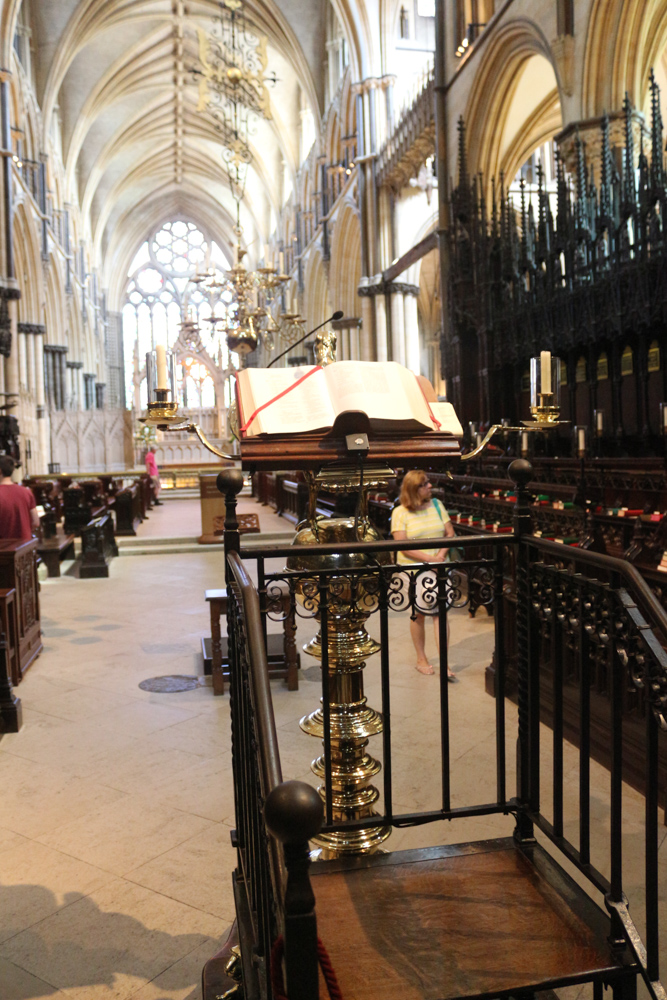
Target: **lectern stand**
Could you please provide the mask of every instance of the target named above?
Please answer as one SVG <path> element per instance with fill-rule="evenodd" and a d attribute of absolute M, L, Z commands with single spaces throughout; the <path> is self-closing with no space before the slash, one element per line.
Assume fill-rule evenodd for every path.
<path fill-rule="evenodd" d="M 248 471 L 270 471 L 287 467 L 310 472 L 311 496 L 309 525 L 298 532 L 286 568 L 302 574 L 291 598 L 309 609 L 320 624 L 320 633 L 303 646 L 305 651 L 323 662 L 322 706 L 301 719 L 301 730 L 324 741 L 325 754 L 312 763 L 312 770 L 322 782 L 319 792 L 335 822 L 354 820 L 357 824 L 355 831 L 322 833 L 313 839 L 325 857 L 374 853 L 391 833 L 391 827 L 377 825 L 375 804 L 381 795 L 372 782 L 381 770 L 381 763 L 367 752 L 369 738 L 383 732 L 383 717 L 366 703 L 363 674 L 368 657 L 380 651 L 380 644 L 367 634 L 365 624 L 378 600 L 378 591 L 362 576 L 352 585 L 347 575 L 348 568 L 389 563 L 389 555 L 355 556 L 352 564 L 342 555 L 313 555 L 313 548 L 322 543 L 377 542 L 379 534 L 367 523 L 365 497 L 369 486 L 384 487 L 396 466 L 436 467 L 461 455 L 458 440 L 451 435 L 426 431 L 418 436 L 374 432 L 365 413 L 349 411 L 340 415 L 329 433 L 259 436 L 241 439 L 241 467 Z M 325 479 L 335 493 L 361 493 L 355 517 L 316 518 L 317 483 Z M 269 610 L 266 589 L 260 583 L 260 608 L 265 614 Z M 235 497 L 228 497 L 228 516 L 235 507 Z M 329 773 L 324 760 L 330 752 L 332 764 Z"/>

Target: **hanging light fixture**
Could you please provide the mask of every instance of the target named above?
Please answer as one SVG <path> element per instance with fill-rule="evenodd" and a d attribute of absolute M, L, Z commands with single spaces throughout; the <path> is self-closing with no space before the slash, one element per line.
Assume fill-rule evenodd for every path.
<path fill-rule="evenodd" d="M 239 356 L 239 365 L 243 365 L 245 357 L 261 343 L 270 352 L 275 345 L 276 315 L 277 310 L 276 291 L 288 279 L 274 267 L 267 245 L 264 254 L 264 265 L 255 272 L 247 271 L 243 263 L 246 251 L 239 245 L 243 231 L 240 222 L 240 208 L 245 192 L 248 172 L 252 159 L 250 140 L 256 118 L 272 119 L 268 87 L 276 82 L 275 74 L 268 72 L 267 37 L 258 33 L 250 25 L 242 10 L 241 0 L 220 0 L 220 12 L 210 33 L 198 28 L 199 48 L 199 64 L 193 71 L 199 81 L 199 100 L 197 111 L 211 116 L 222 136 L 223 150 L 222 156 L 236 210 L 234 265 L 225 275 L 225 282 L 232 295 L 225 332 L 229 350 Z M 207 290 L 221 287 L 214 276 L 204 280 Z"/>

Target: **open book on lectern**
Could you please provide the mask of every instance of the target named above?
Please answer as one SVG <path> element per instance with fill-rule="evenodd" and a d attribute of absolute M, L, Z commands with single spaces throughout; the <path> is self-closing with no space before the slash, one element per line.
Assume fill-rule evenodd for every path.
<path fill-rule="evenodd" d="M 337 417 L 348 411 L 362 411 L 368 416 L 372 429 L 379 431 L 402 431 L 414 433 L 434 431 L 460 437 L 463 432 L 452 405 L 426 398 L 435 395 L 430 384 L 396 362 L 339 361 L 326 366 L 303 366 L 286 369 L 244 369 L 236 374 L 241 434 L 248 437 L 264 434 L 294 434 L 324 430 L 332 427 Z"/>

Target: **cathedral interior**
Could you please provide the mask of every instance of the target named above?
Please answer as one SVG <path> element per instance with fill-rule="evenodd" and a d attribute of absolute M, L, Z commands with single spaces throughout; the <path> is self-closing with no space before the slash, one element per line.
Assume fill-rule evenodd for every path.
<path fill-rule="evenodd" d="M 608 985 L 616 1000 L 663 999 L 667 778 L 667 137 L 667 4 L 655 0 L 0 0 L 0 454 L 13 457 L 42 517 L 38 539 L 0 541 L 0 769 L 4 776 L 0 842 L 0 999 L 175 1000 L 317 998 L 317 969 L 299 941 L 317 939 L 294 843 L 314 842 L 350 875 L 342 897 L 333 877 L 313 876 L 320 929 L 347 1000 L 510 996 L 600 1000 Z M 430 403 L 451 403 L 462 428 L 436 453 L 403 436 L 381 453 L 384 466 L 353 465 L 360 500 L 340 500 L 341 482 L 314 492 L 314 459 L 289 448 L 277 425 L 275 451 L 244 451 L 236 379 L 328 361 L 395 363 L 430 382 Z M 400 470 L 423 467 L 452 519 L 464 568 L 432 582 L 438 677 L 415 673 L 407 610 L 424 626 L 418 589 L 408 581 L 401 605 L 390 540 Z M 282 761 L 282 777 L 320 788 L 324 826 L 298 838 L 277 804 L 270 839 L 252 804 L 282 780 L 266 745 L 251 761 L 261 730 Z M 334 565 L 294 561 L 287 548 L 310 518 L 305 546 L 359 543 L 364 522 L 377 576 L 372 586 L 350 562 L 351 599 L 326 576 Z M 487 864 L 453 926 L 438 923 L 425 902 L 447 853 L 463 865 Z M 556 845 L 565 875 L 540 860 L 550 891 L 527 884 L 490 903 L 480 887 L 503 880 L 511 837 L 528 856 Z M 368 866 L 386 896 L 355 888 L 351 873 L 384 852 L 431 851 L 426 881 L 396 897 L 406 875 Z M 560 943 L 543 968 L 526 943 L 548 893 Z M 484 951 L 494 938 L 503 954 L 524 953 L 525 978 L 516 980 Z M 418 913 L 412 931 L 371 933 L 385 908 L 407 926 L 408 898 Z M 281 840 L 303 909 L 279 895 L 285 867 L 273 857 Z M 286 994 L 273 979 L 277 930 L 285 941 Z M 369 701 L 353 737 L 333 717 Z M 257 707 L 268 694 L 253 679 L 257 662 L 270 682 L 271 726 Z M 246 590 L 255 593 L 263 630 L 253 634 Z M 337 518 L 351 523 L 354 535 L 317 534 Z M 148 448 L 155 454 L 160 476 L 144 471 Z M 325 742 L 316 762 L 304 732 Z M 349 973 L 357 960 L 368 978 L 363 988 Z M 469 890 L 444 889 L 449 908 Z"/>

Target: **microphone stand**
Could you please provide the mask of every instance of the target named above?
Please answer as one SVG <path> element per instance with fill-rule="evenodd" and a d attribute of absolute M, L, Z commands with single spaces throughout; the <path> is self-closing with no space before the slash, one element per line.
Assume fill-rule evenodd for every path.
<path fill-rule="evenodd" d="M 267 369 L 271 367 L 286 354 L 324 326 L 331 321 L 337 321 L 343 317 L 343 313 L 341 310 L 337 310 L 334 314 L 321 323 L 303 336 L 278 355 L 267 365 Z"/>

